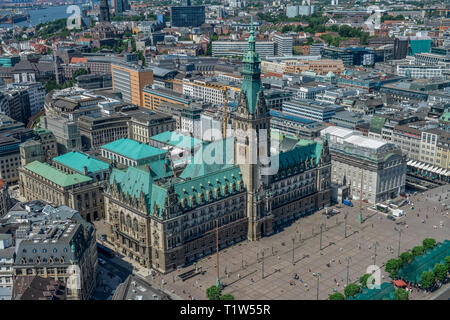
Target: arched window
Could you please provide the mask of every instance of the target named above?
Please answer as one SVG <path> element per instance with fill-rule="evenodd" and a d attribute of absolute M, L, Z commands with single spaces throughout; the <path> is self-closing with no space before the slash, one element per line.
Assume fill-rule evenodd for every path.
<path fill-rule="evenodd" d="M 137 232 L 138 232 L 138 222 L 136 218 L 134 218 L 133 223 L 133 230 Z"/>

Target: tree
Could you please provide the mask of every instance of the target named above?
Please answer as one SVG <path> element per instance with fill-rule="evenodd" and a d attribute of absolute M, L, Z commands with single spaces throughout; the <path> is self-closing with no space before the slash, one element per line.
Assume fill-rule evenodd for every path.
<path fill-rule="evenodd" d="M 408 291 L 400 288 L 396 290 L 395 291 L 394 296 L 394 300 L 408 300 L 408 297 L 409 295 Z"/>
<path fill-rule="evenodd" d="M 434 274 L 439 281 L 443 281 L 446 278 L 447 274 L 447 267 L 444 265 L 440 263 L 437 263 L 433 270 Z"/>
<path fill-rule="evenodd" d="M 209 300 L 220 300 L 221 292 L 221 288 L 217 286 L 214 285 L 212 286 L 206 290 L 206 294 Z"/>
<path fill-rule="evenodd" d="M 450 256 L 446 256 L 445 258 L 445 262 L 447 269 L 448 272 L 450 272 Z"/>
<path fill-rule="evenodd" d="M 425 289 L 426 289 L 430 288 L 433 284 L 435 280 L 434 279 L 434 273 L 430 271 L 426 271 L 422 273 L 420 281 L 420 285 Z"/>
<path fill-rule="evenodd" d="M 389 274 L 391 278 L 396 278 L 396 274 L 397 270 L 401 267 L 402 263 L 403 262 L 399 259 L 391 259 L 389 260 L 388 260 L 385 267 L 385 271 Z"/>
<path fill-rule="evenodd" d="M 400 258 L 402 262 L 402 263 L 406 263 L 410 262 L 413 258 L 413 255 L 409 252 L 403 252 L 400 256 Z"/>
<path fill-rule="evenodd" d="M 78 76 L 88 74 L 88 71 L 86 69 L 82 68 L 79 69 L 73 72 L 72 79 L 74 82 Z"/>
<path fill-rule="evenodd" d="M 432 238 L 427 238 L 423 240 L 423 246 L 424 250 L 432 249 L 436 244 L 436 240 Z"/>
<path fill-rule="evenodd" d="M 58 85 L 55 80 L 48 80 L 44 85 L 44 87 L 46 91 L 46 93 L 48 93 L 53 90 L 57 89 L 61 89 L 62 88 L 61 85 Z"/>
<path fill-rule="evenodd" d="M 220 299 L 221 300 L 234 300 L 234 296 L 230 294 L 225 294 L 221 296 Z"/>
<path fill-rule="evenodd" d="M 372 275 L 368 274 L 364 274 L 361 278 L 360 276 L 359 282 L 361 283 L 361 287 L 363 288 L 367 287 L 367 282 L 368 278 Z"/>
<path fill-rule="evenodd" d="M 345 296 L 343 294 L 339 292 L 336 292 L 330 295 L 329 296 L 329 300 L 345 300 Z"/>
<path fill-rule="evenodd" d="M 355 295 L 361 291 L 361 287 L 359 285 L 352 283 L 350 284 L 349 284 L 345 287 L 344 292 L 346 298 L 350 297 L 354 297 Z"/>
<path fill-rule="evenodd" d="M 423 254 L 424 250 L 424 247 L 422 246 L 416 246 L 412 248 L 412 251 L 411 251 L 414 257 L 418 256 Z"/>
<path fill-rule="evenodd" d="M 282 33 L 286 33 L 292 31 L 292 26 L 288 25 L 286 25 L 282 27 L 281 31 Z"/>

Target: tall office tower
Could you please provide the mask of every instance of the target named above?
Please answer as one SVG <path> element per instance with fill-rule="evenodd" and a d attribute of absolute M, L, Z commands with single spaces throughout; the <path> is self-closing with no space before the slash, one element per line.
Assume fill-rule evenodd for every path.
<path fill-rule="evenodd" d="M 123 5 L 123 1 L 121 0 L 113 0 L 114 14 L 117 15 L 122 14 L 124 10 Z"/>
<path fill-rule="evenodd" d="M 198 27 L 202 25 L 205 21 L 205 6 L 175 6 L 171 8 L 171 27 Z"/>
<path fill-rule="evenodd" d="M 275 55 L 278 56 L 292 56 L 293 40 L 293 36 L 275 35 L 273 39 L 275 44 Z"/>
<path fill-rule="evenodd" d="M 398 60 L 400 59 L 404 59 L 407 55 L 408 54 L 409 40 L 407 37 L 401 37 L 399 38 L 395 38 L 394 45 L 394 59 Z"/>
<path fill-rule="evenodd" d="M 121 93 L 124 102 L 143 107 L 144 106 L 143 95 L 143 90 L 146 85 L 153 84 L 153 71 L 149 68 L 144 68 L 134 63 L 124 61 L 122 62 L 117 61 L 111 65 L 113 90 Z"/>
<path fill-rule="evenodd" d="M 130 8 L 128 0 L 113 0 L 114 12 L 115 15 L 120 14 L 121 14 L 125 11 L 130 10 Z"/>
<path fill-rule="evenodd" d="M 110 15 L 108 1 L 106 0 L 101 0 L 100 5 L 100 17 L 99 21 L 102 22 L 110 22 Z"/>

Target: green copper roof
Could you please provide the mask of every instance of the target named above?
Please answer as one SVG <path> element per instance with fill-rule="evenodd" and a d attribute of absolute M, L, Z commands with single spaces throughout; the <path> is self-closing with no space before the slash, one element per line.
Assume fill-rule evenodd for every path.
<path fill-rule="evenodd" d="M 151 137 L 151 139 L 170 145 L 185 149 L 188 148 L 192 148 L 199 144 L 203 144 L 203 141 L 188 135 L 184 135 L 180 133 L 172 131 L 166 131 Z"/>
<path fill-rule="evenodd" d="M 444 112 L 441 117 L 440 119 L 447 122 L 450 122 L 450 112 Z"/>
<path fill-rule="evenodd" d="M 93 157 L 83 153 L 76 151 L 72 151 L 57 157 L 53 158 L 53 161 L 57 162 L 78 172 L 84 175 L 84 168 L 86 165 L 88 173 L 93 173 L 106 170 L 110 167 L 108 164 Z"/>
<path fill-rule="evenodd" d="M 186 210 L 194 207 L 200 204 L 201 196 L 206 202 L 215 200 L 226 196 L 226 187 L 230 195 L 234 185 L 236 192 L 242 192 L 244 187 L 239 166 L 234 166 L 229 168 L 221 170 L 199 177 L 195 177 L 174 183 L 173 186 L 179 202 L 183 205 Z M 127 169 L 121 170 L 114 168 L 111 174 L 110 183 L 112 186 L 116 182 L 119 191 L 127 198 L 131 199 L 135 198 L 138 204 L 141 198 L 141 191 L 144 197 L 145 205 L 148 214 L 152 214 L 156 213 L 159 217 L 164 212 L 168 189 L 171 183 L 161 184 L 155 183 L 149 172 L 141 168 L 129 167 Z"/>
<path fill-rule="evenodd" d="M 303 171 L 312 167 L 317 166 L 321 156 L 323 143 L 313 142 L 312 143 L 304 144 L 300 143 L 293 149 L 286 152 L 282 152 L 279 154 L 271 156 L 271 162 L 274 163 L 278 156 L 279 166 L 278 173 L 274 177 L 275 181 L 286 176 L 290 175 L 289 170 L 295 170 L 291 173 L 293 173 L 297 170 Z M 314 159 L 312 166 L 311 165 L 311 159 Z"/>
<path fill-rule="evenodd" d="M 244 191 L 244 185 L 239 165 L 216 171 L 212 173 L 198 177 L 194 177 L 190 180 L 178 183 L 174 185 L 176 194 L 181 202 L 185 199 L 187 208 L 192 208 L 199 204 L 201 195 L 202 194 L 206 202 L 217 200 L 225 196 L 225 188 L 228 188 L 229 192 L 231 193 L 233 183 L 234 183 L 237 191 L 240 192 Z M 211 199 L 208 195 L 210 191 Z"/>
<path fill-rule="evenodd" d="M 150 162 L 149 164 L 143 165 L 138 166 L 137 168 L 141 170 L 147 170 L 147 165 L 150 172 L 150 173 L 152 177 L 155 181 L 161 179 L 165 178 L 172 177 L 174 173 L 173 172 L 169 159 L 165 159 L 163 160 L 159 160 Z"/>
<path fill-rule="evenodd" d="M 61 187 L 65 187 L 73 185 L 80 183 L 92 181 L 92 178 L 79 174 L 67 174 L 54 168 L 47 164 L 38 161 L 34 161 L 25 166 L 25 168 L 61 186 Z"/>
<path fill-rule="evenodd" d="M 155 156 L 161 155 L 166 153 L 166 151 L 161 149 L 156 148 L 130 139 L 123 138 L 105 145 L 102 148 L 121 155 L 125 157 L 136 161 L 149 158 Z"/>
<path fill-rule="evenodd" d="M 203 144 L 180 175 L 180 177 L 184 179 L 201 176 L 212 173 L 216 171 L 231 168 L 234 164 L 234 138 L 230 137 L 231 138 L 217 140 L 208 144 Z"/>
<path fill-rule="evenodd" d="M 242 83 L 241 89 L 241 93 L 245 93 L 247 100 L 247 108 L 249 113 L 253 114 L 256 109 L 258 94 L 262 89 L 261 78 L 261 70 L 260 68 L 261 60 L 258 53 L 256 53 L 256 47 L 254 35 L 253 18 L 253 11 L 252 13 L 251 28 L 250 32 L 250 36 L 248 40 L 249 47 L 246 54 L 243 56 Z"/>

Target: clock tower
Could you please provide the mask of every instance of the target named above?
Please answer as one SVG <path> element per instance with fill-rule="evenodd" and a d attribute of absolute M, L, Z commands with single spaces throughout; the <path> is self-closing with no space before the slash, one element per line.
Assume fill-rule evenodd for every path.
<path fill-rule="evenodd" d="M 270 115 L 265 101 L 261 79 L 260 58 L 256 51 L 253 20 L 253 13 L 252 11 L 250 35 L 248 41 L 248 50 L 243 59 L 242 82 L 241 91 L 238 106 L 234 115 L 235 147 L 235 164 L 239 164 L 247 192 L 248 240 L 256 240 L 265 234 L 270 234 L 272 230 L 272 219 L 269 198 L 270 198 L 269 185 L 270 178 L 269 174 L 270 160 Z"/>

